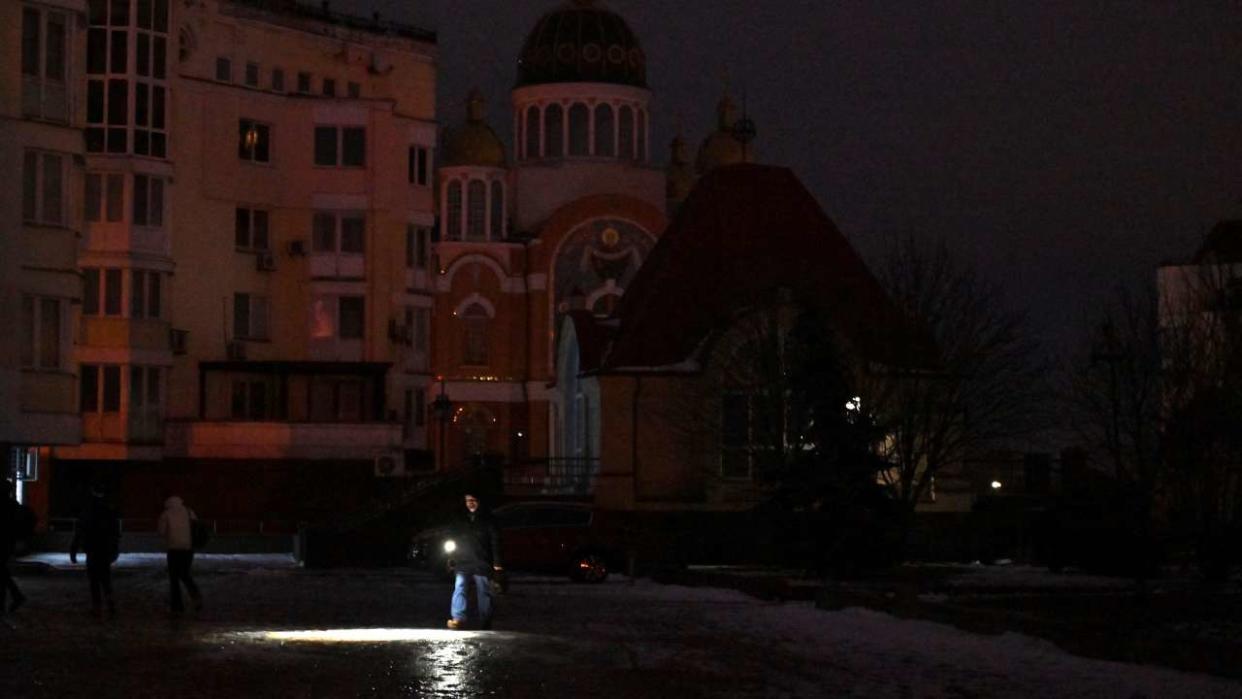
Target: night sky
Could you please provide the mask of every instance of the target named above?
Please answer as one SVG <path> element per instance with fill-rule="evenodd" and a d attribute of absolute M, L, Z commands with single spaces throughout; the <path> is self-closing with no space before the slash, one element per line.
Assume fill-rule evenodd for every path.
<path fill-rule="evenodd" d="M 1046 0 L 1042 2 L 754 0 L 609 0 L 605 5 L 625 16 L 648 54 L 648 80 L 653 93 L 653 154 L 663 163 L 678 120 L 693 149 L 707 135 L 726 74 L 737 102 L 744 92 L 759 133 L 756 143 L 759 161 L 792 167 L 863 255 L 873 259 L 891 232 L 947 237 L 954 249 L 1002 285 L 1012 306 L 1030 309 L 1034 327 L 1052 353 L 1074 352 L 1089 321 L 1119 285 L 1149 281 L 1157 263 L 1187 257 L 1216 219 L 1242 213 L 1242 9 L 1236 1 Z M 333 7 L 405 21 L 436 29 L 440 39 L 439 119 L 449 127 L 461 121 L 465 94 L 476 85 L 489 97 L 489 120 L 506 141 L 511 137 L 508 99 L 520 46 L 540 15 L 560 0 L 334 0 Z"/>

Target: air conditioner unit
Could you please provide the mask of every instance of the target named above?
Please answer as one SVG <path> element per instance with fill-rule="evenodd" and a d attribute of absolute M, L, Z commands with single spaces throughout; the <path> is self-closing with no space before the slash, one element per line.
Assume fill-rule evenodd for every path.
<path fill-rule="evenodd" d="M 402 456 L 398 454 L 385 454 L 374 458 L 374 473 L 376 477 L 403 477 L 407 475 L 405 470 Z"/>
<path fill-rule="evenodd" d="M 264 251 L 256 253 L 256 267 L 258 271 L 274 271 L 276 267 L 275 257 L 269 252 Z"/>
<path fill-rule="evenodd" d="M 246 344 L 241 341 L 235 340 L 227 343 L 226 348 L 226 354 L 229 361 L 241 361 L 246 359 Z"/>
<path fill-rule="evenodd" d="M 188 330 L 172 328 L 169 332 L 170 334 L 170 348 L 173 354 L 181 355 L 187 353 L 188 335 Z"/>
<path fill-rule="evenodd" d="M 288 251 L 291 256 L 305 256 L 306 252 L 305 241 L 301 240 L 293 240 L 288 242 Z"/>

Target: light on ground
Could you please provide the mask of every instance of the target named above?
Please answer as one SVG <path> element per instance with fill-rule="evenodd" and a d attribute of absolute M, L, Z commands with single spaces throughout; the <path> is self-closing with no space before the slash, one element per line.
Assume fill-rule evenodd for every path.
<path fill-rule="evenodd" d="M 286 631 L 264 631 L 239 634 L 257 640 L 308 643 L 370 643 L 393 642 L 444 641 L 460 640 L 477 636 L 475 632 L 456 630 L 420 628 L 356 628 L 352 629 L 333 629 Z"/>

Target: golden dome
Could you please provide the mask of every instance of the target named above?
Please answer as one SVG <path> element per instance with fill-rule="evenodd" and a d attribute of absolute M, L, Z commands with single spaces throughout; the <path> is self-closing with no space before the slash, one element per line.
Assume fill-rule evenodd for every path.
<path fill-rule="evenodd" d="M 467 120 L 463 125 L 449 130 L 445 137 L 439 164 L 443 167 L 464 166 L 476 166 L 504 168 L 506 164 L 506 151 L 503 143 L 496 134 L 484 120 L 484 101 L 478 90 L 472 90 L 467 100 Z"/>
<path fill-rule="evenodd" d="M 731 164 L 745 162 L 751 160 L 750 150 L 734 134 L 734 127 L 737 122 L 736 107 L 727 94 L 722 97 L 717 106 L 717 129 L 704 139 L 698 151 L 695 164 L 697 172 L 701 175 L 716 167 Z"/>

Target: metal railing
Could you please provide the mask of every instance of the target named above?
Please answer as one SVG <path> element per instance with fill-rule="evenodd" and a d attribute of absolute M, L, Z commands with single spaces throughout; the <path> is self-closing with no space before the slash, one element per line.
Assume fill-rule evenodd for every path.
<path fill-rule="evenodd" d="M 599 460 L 595 458 L 569 457 L 551 457 L 551 458 L 512 462 L 503 467 L 503 486 L 507 495 L 589 496 L 593 494 L 599 473 Z"/>

